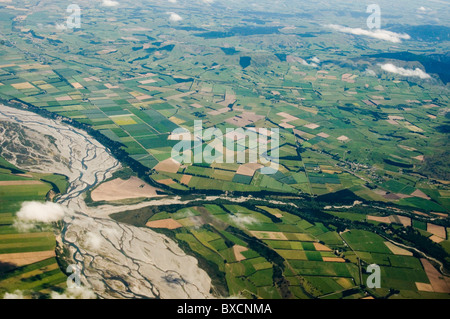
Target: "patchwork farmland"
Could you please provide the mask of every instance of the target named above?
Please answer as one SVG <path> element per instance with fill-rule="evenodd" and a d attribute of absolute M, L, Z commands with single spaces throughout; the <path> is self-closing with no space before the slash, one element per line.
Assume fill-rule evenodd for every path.
<path fill-rule="evenodd" d="M 0 0 L 0 103 L 54 120 L 69 130 L 81 129 L 120 164 L 105 173 L 106 182 L 100 183 L 96 174 L 79 196 L 81 214 L 103 218 L 123 232 L 117 246 L 130 237 L 129 249 L 150 258 L 148 238 L 137 238 L 122 222 L 142 228 L 133 230 L 145 237 L 153 230 L 172 238 L 210 277 L 213 297 L 354 299 L 369 298 L 449 298 L 450 243 L 449 88 L 450 79 L 448 5 L 443 1 L 378 1 L 383 10 L 382 29 L 374 31 L 368 26 L 366 4 L 341 1 L 298 2 L 281 0 L 276 7 L 272 1 L 176 1 L 79 1 L 81 26 L 70 27 L 66 1 L 60 0 Z M 52 225 L 40 225 L 34 232 L 19 232 L 16 215 L 24 201 L 54 201 L 69 188 L 65 176 L 22 171 L 7 161 L 15 158 L 38 165 L 45 155 L 72 166 L 71 159 L 61 157 L 53 136 L 47 136 L 49 154 L 27 154 L 34 141 L 11 149 L 6 138 L 0 150 L 0 212 L 0 297 L 22 290 L 30 297 L 47 298 L 65 289 L 64 261 L 76 258 L 54 246 L 60 231 Z M 133 277 L 135 260 L 121 248 L 114 250 L 120 263 L 97 257 L 96 283 L 111 280 L 113 296 L 162 296 L 152 283 Z M 373 263 L 380 266 L 382 288 L 369 288 L 367 267 Z M 81 226 L 106 239 L 115 237 L 91 222 Z M 76 238 L 98 249 L 100 239 L 79 231 Z M 0 121 L 0 138 L 17 129 L 7 121 Z M 183 161 L 176 153 L 180 136 L 188 139 Z M 166 285 L 187 292 L 181 280 L 164 277 Z M 233 161 L 198 159 L 194 154 L 209 154 L 221 159 L 232 153 Z M 277 169 L 265 175 L 270 159 L 275 160 Z M 88 151 L 81 161 L 81 173 L 92 155 Z M 249 162 L 254 151 L 262 152 L 255 162 Z M 196 123 L 202 123 L 203 133 L 196 132 Z M 234 147 L 235 141 L 244 146 L 242 150 Z M 274 150 L 264 148 L 278 143 Z"/>
<path fill-rule="evenodd" d="M 152 228 L 177 240 L 184 249 L 198 258 L 200 264 L 208 271 L 219 294 L 252 298 L 361 298 L 369 296 L 379 298 L 390 296 L 394 290 L 396 298 L 441 298 L 447 283 L 432 283 L 433 279 L 420 259 L 410 251 L 369 230 L 357 229 L 342 229 L 342 225 L 338 225 L 305 220 L 298 210 L 272 206 L 245 204 L 246 205 L 218 203 L 179 208 L 168 206 L 143 208 L 138 210 L 114 214 L 113 218 Z M 366 271 L 369 264 L 378 264 L 381 270 L 382 289 L 363 289 L 369 275 Z M 130 220 L 130 216 L 139 216 L 139 220 Z M 341 221 L 351 217 L 343 214 Z"/>
<path fill-rule="evenodd" d="M 432 128 L 438 123 L 427 115 L 437 115 L 438 109 L 427 102 L 430 95 L 440 96 L 442 106 L 447 103 L 445 96 L 441 95 L 438 88 L 430 87 L 427 93 L 417 92 L 417 84 L 402 81 L 386 81 L 366 77 L 359 71 L 346 72 L 337 66 L 330 65 L 327 71 L 318 71 L 313 68 L 302 70 L 302 80 L 298 79 L 295 62 L 282 62 L 277 59 L 268 59 L 270 66 L 283 69 L 286 73 L 284 81 L 271 79 L 271 84 L 250 89 L 244 79 L 233 85 L 195 76 L 196 68 L 186 68 L 183 72 L 193 74 L 189 77 L 176 72 L 168 74 L 158 69 L 126 75 L 119 72 L 122 67 L 118 61 L 108 80 L 102 77 L 101 68 L 86 69 L 81 65 L 66 66 L 55 61 L 47 64 L 36 63 L 30 64 L 22 55 L 12 55 L 10 48 L 5 47 L 1 54 L 3 63 L 0 68 L 0 98 L 33 106 L 69 118 L 100 132 L 103 136 L 114 142 L 147 171 L 154 182 L 162 181 L 165 187 L 174 191 L 219 191 L 278 192 L 316 196 L 347 189 L 367 200 L 390 202 L 419 209 L 448 212 L 448 199 L 445 186 L 438 184 L 430 185 L 419 173 L 425 169 L 424 158 L 431 156 L 434 143 L 441 136 Z M 259 127 L 280 129 L 279 170 L 275 175 L 260 174 L 261 165 L 248 170 L 243 164 L 198 163 L 185 165 L 169 164 L 172 148 L 178 141 L 171 138 L 173 130 L 182 128 L 192 134 L 194 120 L 202 120 L 204 128 L 218 129 Z M 180 53 L 176 44 L 170 52 L 165 52 L 164 62 L 175 59 Z M 139 53 L 122 43 L 120 51 L 135 55 Z M 350 74 L 353 80 L 344 85 L 337 79 Z M 363 102 L 375 100 L 381 101 L 373 110 Z M 400 104 L 408 110 L 408 116 L 403 115 L 403 110 L 395 107 Z M 371 145 L 371 152 L 364 152 L 364 145 Z M 216 59 L 227 59 L 227 55 L 222 52 Z M 204 139 L 202 149 L 211 142 Z M 400 144 L 395 135 L 405 138 Z M 224 79 L 229 75 L 224 73 L 220 77 Z"/>
<path fill-rule="evenodd" d="M 52 292 L 61 292 L 65 289 L 67 276 L 61 270 L 56 258 L 56 239 L 52 226 L 43 226 L 32 232 L 24 232 L 14 225 L 16 211 L 20 211 L 21 203 L 25 201 L 43 201 L 49 197 L 65 191 L 67 184 L 65 177 L 51 174 L 38 174 L 21 171 L 0 157 L 0 283 L 0 292 L 2 296 L 5 292 L 12 293 L 17 290 L 25 294 L 33 294 L 43 298 L 50 297 Z"/>

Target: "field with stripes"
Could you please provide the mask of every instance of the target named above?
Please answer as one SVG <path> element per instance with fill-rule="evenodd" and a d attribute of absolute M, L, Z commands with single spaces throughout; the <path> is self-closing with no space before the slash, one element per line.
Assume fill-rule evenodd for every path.
<path fill-rule="evenodd" d="M 63 176 L 48 174 L 39 174 L 22 171 L 12 165 L 0 157 L 0 297 L 8 293 L 14 293 L 19 290 L 26 296 L 32 296 L 40 298 L 48 298 L 52 291 L 62 292 L 66 286 L 67 277 L 61 270 L 56 258 L 55 250 L 56 240 L 52 225 L 40 225 L 32 231 L 23 231 L 15 225 L 15 215 L 20 209 L 22 202 L 29 201 L 45 201 L 51 193 L 56 194 L 66 191 L 67 183 Z"/>
<path fill-rule="evenodd" d="M 208 271 L 218 292 L 227 295 L 251 298 L 381 298 L 393 295 L 402 298 L 408 297 L 423 298 L 444 298 L 450 290 L 450 284 L 444 279 L 436 280 L 433 273 L 436 269 L 427 264 L 428 261 L 391 242 L 369 229 L 343 229 L 341 225 L 335 226 L 327 220 L 323 223 L 303 216 L 295 209 L 273 205 L 234 204 L 216 203 L 177 208 L 168 206 L 157 208 L 143 208 L 138 210 L 113 214 L 113 218 L 140 226 L 145 226 L 164 233 L 177 240 L 183 249 L 198 258 L 200 266 Z M 370 273 L 366 268 L 371 264 L 380 265 L 381 275 L 381 289 L 369 289 L 366 285 Z M 392 224 L 403 228 L 397 218 Z M 360 215 L 361 220 L 366 220 L 366 215 Z M 370 219 L 366 225 L 372 225 Z"/>

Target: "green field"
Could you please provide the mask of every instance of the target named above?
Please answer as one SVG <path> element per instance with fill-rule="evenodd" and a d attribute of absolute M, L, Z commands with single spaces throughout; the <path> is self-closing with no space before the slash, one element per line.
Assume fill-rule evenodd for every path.
<path fill-rule="evenodd" d="M 154 228 L 173 237 L 197 257 L 209 273 L 213 273 L 214 281 L 221 291 L 234 296 L 256 297 L 267 298 L 271 296 L 278 298 L 292 296 L 299 298 L 358 298 L 361 292 L 348 294 L 366 282 L 368 275 L 365 270 L 368 264 L 376 264 L 381 267 L 382 289 L 369 292 L 378 297 L 387 295 L 391 289 L 407 294 L 424 295 L 423 291 L 418 290 L 416 282 L 428 284 L 429 280 L 419 259 L 413 256 L 396 255 L 386 245 L 385 240 L 373 231 L 358 229 L 350 229 L 344 232 L 333 231 L 333 226 L 324 222 L 309 221 L 299 216 L 295 210 L 286 210 L 281 206 L 272 206 L 226 203 L 217 202 L 176 209 L 163 210 L 151 216 L 150 220 L 174 218 L 184 226 L 170 231 Z M 289 281 L 286 289 L 274 284 L 273 270 L 281 268 L 281 276 Z M 346 213 L 337 212 L 333 214 L 351 222 L 364 220 L 355 216 L 365 216 L 354 213 Z"/>
<path fill-rule="evenodd" d="M 49 7 L 36 0 L 0 1 L 0 104 L 22 107 L 83 129 L 110 151 L 133 174 L 160 188 L 170 201 L 178 195 L 186 206 L 166 205 L 115 214 L 115 218 L 142 228 L 150 221 L 172 218 L 183 226 L 172 230 L 156 229 L 176 240 L 210 275 L 220 294 L 251 298 L 387 298 L 428 296 L 415 283 L 430 283 L 417 256 L 395 255 L 385 243 L 388 239 L 416 249 L 450 267 L 450 240 L 432 234 L 428 222 L 450 229 L 450 186 L 449 117 L 450 95 L 448 4 L 444 1 L 421 2 L 413 0 L 405 10 L 406 1 L 383 1 L 383 31 L 364 30 L 368 15 L 364 4 L 341 1 L 335 6 L 324 0 L 310 2 L 283 1 L 274 6 L 273 1 L 192 1 L 187 9 L 181 1 L 132 2 L 108 1 L 83 1 L 82 28 L 66 28 L 67 1 L 53 0 Z M 0 254 L 55 250 L 51 227 L 40 229 L 38 237 L 16 237 L 15 216 L 23 201 L 54 201 L 69 188 L 65 176 L 24 172 L 0 157 Z M 7 271 L 0 281 L 0 294 L 9 286 L 47 294 L 63 281 L 53 258 L 41 262 Z M 373 262 L 382 266 L 384 289 L 376 292 L 366 288 L 364 267 Z M 178 143 L 176 130 L 189 137 L 183 160 L 172 153 Z M 227 130 L 237 129 L 242 150 L 226 143 L 236 140 Z M 367 221 L 367 215 L 393 217 L 392 222 Z M 272 174 L 263 174 L 269 158 L 278 164 Z M 251 152 L 259 151 L 255 163 L 248 163 Z M 219 159 L 212 163 L 202 155 L 213 154 Z M 276 149 L 264 149 L 279 140 Z M 254 135 L 257 140 L 247 141 L 246 135 Z M 223 160 L 226 153 L 234 158 L 229 161 Z M 200 120 L 202 133 L 195 129 Z M 386 30 L 395 39 L 384 37 Z"/>
<path fill-rule="evenodd" d="M 40 252 L 55 252 L 56 240 L 51 226 L 44 226 L 32 232 L 22 233 L 14 226 L 15 216 L 23 201 L 44 201 L 48 192 L 53 189 L 56 193 L 65 192 L 67 188 L 66 178 L 58 175 L 26 173 L 30 177 L 16 176 L 19 170 L 0 157 L 0 162 L 4 169 L 0 177 L 0 181 L 42 181 L 37 185 L 26 185 L 0 186 L 0 201 L 1 205 L 0 216 L 0 297 L 7 293 L 14 293 L 19 290 L 26 297 L 32 294 L 41 298 L 48 298 L 53 291 L 60 292 L 64 290 L 67 277 L 61 270 L 55 257 L 48 258 L 37 262 L 21 265 L 8 262 L 9 254 L 17 254 L 24 253 L 29 255 Z M 56 184 L 58 189 L 54 189 Z"/>
<path fill-rule="evenodd" d="M 171 150 L 177 141 L 168 138 L 174 129 L 183 128 L 192 132 L 194 120 L 202 120 L 204 128 L 214 128 L 259 127 L 280 129 L 280 166 L 277 174 L 265 175 L 258 170 L 248 174 L 240 174 L 236 163 L 211 164 L 203 163 L 187 164 L 182 173 L 193 177 L 188 185 L 182 185 L 180 176 L 168 187 L 173 191 L 193 190 L 207 192 L 211 190 L 249 192 L 267 191 L 295 194 L 322 195 L 348 189 L 367 200 L 384 201 L 427 211 L 449 212 L 448 199 L 439 192 L 448 190 L 444 184 L 437 186 L 438 191 L 415 173 L 424 174 L 439 179 L 442 174 L 414 157 L 423 156 L 430 162 L 437 160 L 432 149 L 438 144 L 444 150 L 442 134 L 433 128 L 444 123 L 440 116 L 431 122 L 438 109 L 428 107 L 426 101 L 433 101 L 434 105 L 446 107 L 448 99 L 439 86 L 419 83 L 427 89 L 419 90 L 417 83 L 401 79 L 371 78 L 360 68 L 368 61 L 359 54 L 368 47 L 345 50 L 359 67 L 355 68 L 328 63 L 326 76 L 311 66 L 296 72 L 296 63 L 278 58 L 282 52 L 274 52 L 268 41 L 245 41 L 246 50 L 257 52 L 252 61 L 266 61 L 258 68 L 234 69 L 238 50 L 231 54 L 215 45 L 205 46 L 206 37 L 170 28 L 166 31 L 178 44 L 172 45 L 151 44 L 149 48 L 143 49 L 146 39 L 142 34 L 125 33 L 136 42 L 132 45 L 97 24 L 92 31 L 109 35 L 115 49 L 107 54 L 103 46 L 69 34 L 50 35 L 44 30 L 39 30 L 39 36 L 26 41 L 12 36 L 31 52 L 43 53 L 43 42 L 52 41 L 60 62 L 29 69 L 27 58 L 10 47 L 3 46 L 0 55 L 6 62 L 0 68 L 0 97 L 25 102 L 91 126 L 111 140 L 122 144 L 121 149 L 151 172 L 156 183 L 167 172 L 157 164 L 171 157 Z M 220 66 L 220 71 L 202 74 L 212 67 L 207 59 L 195 54 L 186 60 L 182 54 L 192 48 L 181 42 L 187 38 L 190 44 L 204 47 L 215 59 L 214 66 L 227 65 L 232 68 Z M 313 55 L 329 61 L 331 53 L 314 44 L 314 37 L 300 38 L 312 46 Z M 63 59 L 74 54 L 70 48 L 88 46 L 76 66 Z M 140 22 L 151 30 L 163 27 L 150 18 Z M 402 195 L 379 194 L 372 188 L 361 187 L 367 180 L 385 192 Z M 55 187 L 64 193 L 65 181 L 52 176 Z M 24 22 L 23 28 L 31 28 L 37 17 L 31 17 Z M 235 108 L 222 113 L 228 99 L 232 99 Z M 292 36 L 290 31 L 278 34 L 278 40 L 283 41 Z M 418 134 L 431 142 L 416 144 Z M 344 73 L 353 76 L 350 82 L 341 80 Z M 350 45 L 341 39 L 336 44 L 345 48 Z M 105 64 L 112 66 L 107 73 L 100 71 Z M 254 86 L 253 77 L 261 78 L 260 85 Z M 279 77 L 265 70 L 275 70 L 284 76 Z M 322 34 L 324 42 L 335 38 Z M 417 191 L 433 195 L 425 199 Z M 371 109 L 374 104 L 367 101 L 378 101 L 376 110 Z M 148 68 L 148 74 L 133 73 Z M 388 122 L 391 117 L 398 118 L 396 124 Z M 402 107 L 409 109 L 408 114 L 402 115 Z M 235 39 L 230 50 L 239 45 Z M 134 76 L 122 76 L 129 70 Z M 211 141 L 204 140 L 202 150 Z M 194 13 L 194 24 L 200 17 Z M 306 34 L 311 25 L 304 25 Z M 94 18 L 98 8 L 92 8 Z M 246 153 L 251 147 L 249 143 L 245 148 Z M 400 172 L 401 167 L 412 169 Z M 8 29 L 8 22 L 1 27 Z"/>

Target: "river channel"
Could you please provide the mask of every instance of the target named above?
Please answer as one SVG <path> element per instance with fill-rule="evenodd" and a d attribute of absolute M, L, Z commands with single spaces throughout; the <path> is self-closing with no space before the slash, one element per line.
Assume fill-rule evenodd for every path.
<path fill-rule="evenodd" d="M 69 185 L 68 192 L 56 200 L 66 210 L 62 230 L 57 236 L 61 244 L 70 252 L 71 260 L 81 271 L 81 284 L 92 290 L 101 298 L 210 298 L 211 280 L 205 271 L 198 267 L 197 261 L 194 257 L 186 255 L 175 242 L 166 236 L 145 228 L 140 228 L 116 222 L 105 214 L 96 215 L 96 210 L 89 209 L 84 202 L 83 194 L 111 176 L 114 171 L 120 169 L 121 165 L 108 150 L 85 132 L 71 127 L 60 121 L 44 118 L 31 112 L 0 105 L 0 127 L 9 127 L 0 131 L 0 154 L 21 169 L 34 172 L 63 174 L 68 177 Z M 128 210 L 125 205 L 121 210 Z"/>

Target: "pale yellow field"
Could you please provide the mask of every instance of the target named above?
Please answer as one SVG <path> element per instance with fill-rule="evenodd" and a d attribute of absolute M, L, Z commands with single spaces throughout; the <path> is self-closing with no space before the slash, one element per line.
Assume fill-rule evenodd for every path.
<path fill-rule="evenodd" d="M 177 118 L 178 117 L 173 116 L 169 118 L 169 120 L 178 125 L 182 124 L 186 121 L 185 120 Z"/>
<path fill-rule="evenodd" d="M 310 134 L 308 133 L 297 129 L 293 129 L 294 134 L 306 139 L 311 139 L 316 136 L 312 134 Z"/>
<path fill-rule="evenodd" d="M 263 167 L 263 165 L 256 163 L 247 163 L 242 165 L 241 165 L 236 172 L 236 174 L 238 174 L 248 176 L 253 176 L 256 170 Z"/>
<path fill-rule="evenodd" d="M 104 85 L 109 89 L 115 89 L 120 87 L 117 85 L 113 85 L 109 83 L 105 83 Z"/>
<path fill-rule="evenodd" d="M 146 225 L 147 227 L 156 228 L 175 229 L 182 227 L 184 226 L 177 221 L 171 218 L 168 219 L 164 219 L 160 220 L 152 221 L 147 222 Z"/>
<path fill-rule="evenodd" d="M 10 85 L 19 90 L 22 89 L 31 89 L 35 88 L 31 83 L 27 82 L 22 82 L 24 83 L 20 83 L 12 84 Z"/>
<path fill-rule="evenodd" d="M 430 284 L 417 282 L 415 283 L 418 290 L 421 291 L 432 292 L 434 291 L 432 285 Z"/>
<path fill-rule="evenodd" d="M 188 185 L 192 177 L 191 175 L 183 175 L 181 179 L 180 180 L 181 183 L 185 185 Z"/>
<path fill-rule="evenodd" d="M 234 245 L 233 247 L 233 251 L 236 259 L 237 261 L 241 261 L 246 259 L 246 257 L 242 255 L 242 251 L 247 251 L 249 249 L 243 246 L 238 245 Z"/>
<path fill-rule="evenodd" d="M 176 161 L 171 158 L 169 158 L 165 160 L 158 163 L 154 168 L 154 170 L 159 171 L 173 173 L 177 173 L 177 172 L 181 165 L 180 163 Z"/>
<path fill-rule="evenodd" d="M 282 218 L 283 216 L 283 215 L 280 210 L 274 208 L 270 208 L 262 206 L 257 206 L 257 207 L 266 211 L 274 216 L 278 218 Z"/>
<path fill-rule="evenodd" d="M 144 100 L 153 98 L 149 95 L 145 94 L 141 95 L 140 95 L 136 97 L 136 99 L 141 101 Z"/>
<path fill-rule="evenodd" d="M 443 240 L 444 242 L 444 239 L 435 235 L 433 235 L 428 238 L 434 242 L 439 243 L 441 243 Z"/>
<path fill-rule="evenodd" d="M 118 178 L 108 182 L 104 183 L 99 186 L 91 193 L 91 197 L 93 201 L 110 201 L 127 199 L 134 198 L 148 198 L 164 196 L 166 195 L 157 195 L 156 188 L 146 183 L 140 179 L 136 177 L 131 177 L 129 180 L 125 180 Z"/>
<path fill-rule="evenodd" d="M 421 258 L 421 260 L 422 264 L 430 282 L 434 292 L 449 293 L 450 293 L 450 278 L 442 276 L 427 259 Z"/>
<path fill-rule="evenodd" d="M 0 263 L 9 263 L 13 264 L 17 266 L 21 266 L 30 264 L 44 260 L 55 256 L 55 251 L 51 250 L 50 251 L 30 252 L 18 253 L 0 254 Z"/>
<path fill-rule="evenodd" d="M 315 129 L 319 127 L 320 126 L 314 123 L 310 123 L 305 125 L 304 126 L 310 129 Z"/>
<path fill-rule="evenodd" d="M 54 99 L 57 101 L 68 101 L 73 99 L 70 96 L 66 95 L 65 96 L 57 97 Z M 41 86 L 41 88 L 45 87 L 43 86 L 45 85 Z"/>
<path fill-rule="evenodd" d="M 445 227 L 429 223 L 427 223 L 427 231 L 432 234 L 443 239 L 446 239 L 446 229 Z"/>
<path fill-rule="evenodd" d="M 156 82 L 156 80 L 154 79 L 146 79 L 148 80 L 139 81 L 139 83 L 144 84 L 148 84 Z"/>
<path fill-rule="evenodd" d="M 160 183 L 164 185 L 169 185 L 177 183 L 174 180 L 170 179 L 164 179 L 162 180 L 158 180 L 158 183 Z"/>
<path fill-rule="evenodd" d="M 284 118 L 283 122 L 288 122 L 297 120 L 300 118 L 291 115 L 285 112 L 280 112 L 276 114 L 279 116 L 280 116 Z"/>
<path fill-rule="evenodd" d="M 112 120 L 118 125 L 128 125 L 137 124 L 135 120 L 129 116 L 120 116 L 116 117 L 111 117 Z"/>
<path fill-rule="evenodd" d="M 322 257 L 323 261 L 326 262 L 340 262 L 345 263 L 345 259 L 344 259 L 340 257 Z"/>
<path fill-rule="evenodd" d="M 348 141 L 349 139 L 347 136 L 343 135 L 339 137 L 338 136 L 337 140 L 342 141 Z"/>
<path fill-rule="evenodd" d="M 377 216 L 367 215 L 367 220 L 369 220 L 385 223 L 390 224 L 391 222 L 391 221 L 388 216 L 385 217 L 381 216 Z"/>
<path fill-rule="evenodd" d="M 424 199 L 428 199 L 426 200 L 431 199 L 427 196 L 429 195 L 427 195 L 420 190 L 418 189 L 416 190 L 412 193 L 411 194 L 412 196 L 419 197 Z"/>
<path fill-rule="evenodd" d="M 336 282 L 344 288 L 346 289 L 350 288 L 354 286 L 354 284 L 351 279 L 342 277 L 337 279 Z"/>
<path fill-rule="evenodd" d="M 411 218 L 399 215 L 396 215 L 399 220 L 402 224 L 402 225 L 406 227 L 411 226 Z"/>
<path fill-rule="evenodd" d="M 295 128 L 295 126 L 287 123 L 288 122 L 283 122 L 278 125 L 284 128 L 289 129 Z"/>
<path fill-rule="evenodd" d="M 264 239 L 281 240 L 287 240 L 286 236 L 281 232 L 263 231 L 250 231 L 251 234 L 256 237 L 260 239 Z"/>
<path fill-rule="evenodd" d="M 70 84 L 76 89 L 81 89 L 85 88 L 80 84 L 81 83 L 75 82 Z"/>
<path fill-rule="evenodd" d="M 322 244 L 318 243 L 313 243 L 314 247 L 315 247 L 316 251 L 333 251 L 330 248 Z"/>
<path fill-rule="evenodd" d="M 318 134 L 317 135 L 317 136 L 325 138 L 329 138 L 327 137 L 331 136 L 323 132 L 322 132 Z"/>
<path fill-rule="evenodd" d="M 396 255 L 411 256 L 413 255 L 413 253 L 407 250 L 397 246 L 388 241 L 384 241 L 385 245 Z"/>
<path fill-rule="evenodd" d="M 276 252 L 285 259 L 290 260 L 308 260 L 305 251 L 299 250 L 277 249 Z"/>

